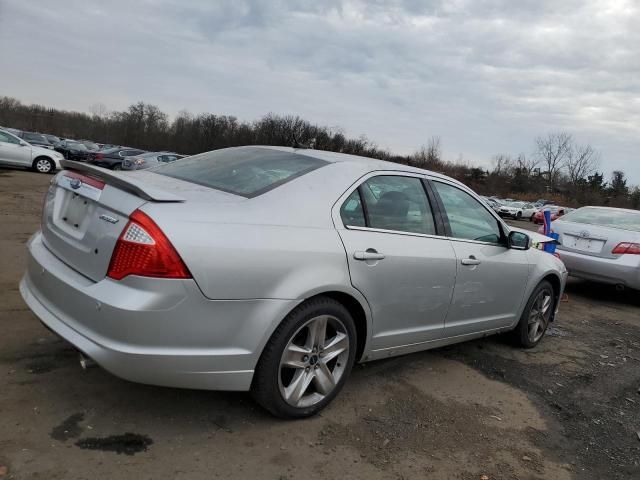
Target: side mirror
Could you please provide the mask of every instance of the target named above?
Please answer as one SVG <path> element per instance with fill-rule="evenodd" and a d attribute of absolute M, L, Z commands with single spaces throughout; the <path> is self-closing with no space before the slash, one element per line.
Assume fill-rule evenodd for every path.
<path fill-rule="evenodd" d="M 528 250 L 531 245 L 531 241 L 530 237 L 526 234 L 522 232 L 516 231 L 510 231 L 508 238 L 508 246 L 510 249 L 521 250 Z"/>

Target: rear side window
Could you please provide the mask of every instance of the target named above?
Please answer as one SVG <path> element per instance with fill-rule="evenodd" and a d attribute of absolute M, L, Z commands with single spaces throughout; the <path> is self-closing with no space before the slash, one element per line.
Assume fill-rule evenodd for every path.
<path fill-rule="evenodd" d="M 366 227 L 366 222 L 359 191 L 357 189 L 350 194 L 343 204 L 340 210 L 341 218 L 345 226 L 351 226 Z"/>
<path fill-rule="evenodd" d="M 249 198 L 255 197 L 327 164 L 324 160 L 294 153 L 257 147 L 243 147 L 212 151 L 161 165 L 153 169 L 155 173 L 201 185 Z"/>
<path fill-rule="evenodd" d="M 365 182 L 345 200 L 340 211 L 343 222 L 346 226 L 365 226 L 378 229 L 402 232 L 436 235 L 436 231 L 432 211 L 424 188 L 419 178 L 400 176 L 382 175 L 371 178 Z"/>

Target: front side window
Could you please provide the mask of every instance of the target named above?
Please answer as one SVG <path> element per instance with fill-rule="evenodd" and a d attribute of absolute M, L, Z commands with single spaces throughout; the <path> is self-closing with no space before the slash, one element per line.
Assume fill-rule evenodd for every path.
<path fill-rule="evenodd" d="M 18 139 L 8 134 L 1 131 L 0 132 L 0 142 L 15 144 L 16 144 L 20 143 Z"/>
<path fill-rule="evenodd" d="M 492 243 L 501 243 L 502 233 L 498 222 L 481 203 L 469 194 L 460 189 L 445 183 L 434 181 L 433 184 L 442 201 L 450 225 L 452 237 L 462 239 L 481 241 Z"/>
<path fill-rule="evenodd" d="M 371 228 L 421 234 L 436 234 L 435 224 L 431 208 L 421 180 L 419 178 L 400 176 L 383 175 L 370 178 L 359 187 L 361 197 L 364 202 L 364 210 L 366 214 L 367 226 Z"/>

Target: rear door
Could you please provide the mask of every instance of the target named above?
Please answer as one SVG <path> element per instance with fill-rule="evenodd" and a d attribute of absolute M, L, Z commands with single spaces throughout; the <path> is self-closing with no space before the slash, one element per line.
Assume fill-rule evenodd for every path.
<path fill-rule="evenodd" d="M 485 205 L 469 193 L 455 185 L 442 180 L 433 180 L 431 184 L 441 207 L 446 229 L 456 255 L 457 263 L 456 268 L 457 272 L 453 298 L 445 324 L 445 333 L 447 337 L 462 335 L 504 327 L 511 325 L 516 322 L 529 274 L 529 263 L 527 251 L 506 248 L 506 239 L 501 222 L 493 215 Z"/>
<path fill-rule="evenodd" d="M 372 349 L 378 350 L 425 342 L 439 338 L 443 335 L 444 322 L 450 303 L 454 285 L 456 268 L 455 255 L 450 241 L 442 235 L 442 225 L 438 217 L 434 218 L 432 204 L 421 177 L 396 174 L 376 174 L 365 180 L 342 200 L 339 219 L 335 217 L 338 230 L 346 250 L 352 283 L 366 298 L 372 310 L 373 320 Z"/>

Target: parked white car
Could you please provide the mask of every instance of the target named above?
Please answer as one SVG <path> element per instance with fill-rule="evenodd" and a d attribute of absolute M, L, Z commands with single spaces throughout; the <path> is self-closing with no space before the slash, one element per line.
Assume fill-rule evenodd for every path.
<path fill-rule="evenodd" d="M 62 154 L 49 149 L 35 146 L 25 141 L 5 130 L 0 129 L 0 164 L 4 165 L 17 166 L 29 168 L 41 173 L 50 173 L 61 168 L 59 162 L 64 158 Z"/>
<path fill-rule="evenodd" d="M 519 201 L 514 201 L 501 205 L 498 211 L 499 215 L 503 217 L 511 217 L 515 219 L 527 219 L 531 220 L 533 216 L 538 210 L 533 204 L 525 202 Z"/>

